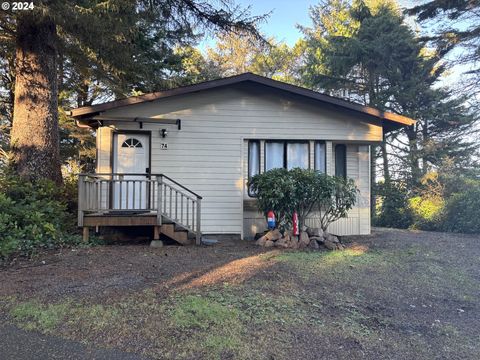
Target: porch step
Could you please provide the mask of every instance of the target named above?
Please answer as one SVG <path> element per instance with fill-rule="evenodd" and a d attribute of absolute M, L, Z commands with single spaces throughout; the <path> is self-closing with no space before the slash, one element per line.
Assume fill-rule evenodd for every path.
<path fill-rule="evenodd" d="M 183 245 L 190 245 L 192 244 L 192 240 L 188 238 L 188 231 L 179 229 L 176 225 L 172 223 L 173 224 L 164 224 L 162 225 L 160 230 L 162 234 L 174 240 Z"/>

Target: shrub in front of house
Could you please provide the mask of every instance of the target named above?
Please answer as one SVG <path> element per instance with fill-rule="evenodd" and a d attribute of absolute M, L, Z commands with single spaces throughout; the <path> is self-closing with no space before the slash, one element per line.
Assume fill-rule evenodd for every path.
<path fill-rule="evenodd" d="M 316 221 L 316 234 L 312 233 L 314 237 L 322 238 L 328 227 L 331 223 L 347 215 L 348 211 L 355 205 L 358 191 L 353 180 L 340 177 L 331 176 L 311 170 L 295 168 L 291 170 L 281 169 L 274 169 L 255 176 L 249 182 L 249 188 L 256 194 L 258 209 L 266 215 L 269 210 L 274 211 L 277 221 L 277 226 L 282 233 L 291 229 L 293 212 L 297 212 L 299 220 L 299 229 L 304 229 L 305 220 L 312 214 L 321 210 L 320 216 L 312 217 L 312 221 Z M 308 236 L 302 233 L 299 240 L 307 242 Z M 275 236 L 279 238 L 274 241 L 280 240 L 278 232 Z"/>
<path fill-rule="evenodd" d="M 0 178 L 0 262 L 6 262 L 14 256 L 31 256 L 41 249 L 50 249 L 79 242 L 79 236 L 75 234 L 75 220 L 73 214 L 66 212 L 66 201 L 62 189 L 57 187 L 54 183 L 47 181 L 32 183 L 13 175 L 2 173 Z"/>

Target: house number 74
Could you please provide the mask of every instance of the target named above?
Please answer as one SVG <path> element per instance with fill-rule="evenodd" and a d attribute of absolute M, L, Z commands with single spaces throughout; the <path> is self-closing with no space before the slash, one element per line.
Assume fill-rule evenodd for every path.
<path fill-rule="evenodd" d="M 160 149 L 163 150 L 167 150 L 168 148 L 168 144 L 166 143 L 161 143 L 160 145 Z"/>

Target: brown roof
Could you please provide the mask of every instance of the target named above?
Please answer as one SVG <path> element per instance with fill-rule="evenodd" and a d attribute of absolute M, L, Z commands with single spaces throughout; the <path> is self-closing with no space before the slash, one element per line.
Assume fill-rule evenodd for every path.
<path fill-rule="evenodd" d="M 92 115 L 111 109 L 155 100 L 168 97 L 186 94 L 219 87 L 231 85 L 243 82 L 251 82 L 282 90 L 287 92 L 341 107 L 347 109 L 360 112 L 380 119 L 386 122 L 384 124 L 388 131 L 415 124 L 415 120 L 404 116 L 388 112 L 381 111 L 377 109 L 344 100 L 301 87 L 268 78 L 251 73 L 243 73 L 243 74 L 176 88 L 168 90 L 141 95 L 90 106 L 82 107 L 71 110 L 70 115 L 75 118 L 87 118 Z"/>

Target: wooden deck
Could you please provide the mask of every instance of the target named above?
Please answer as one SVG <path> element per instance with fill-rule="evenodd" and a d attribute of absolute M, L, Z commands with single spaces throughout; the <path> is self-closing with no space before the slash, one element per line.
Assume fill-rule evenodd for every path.
<path fill-rule="evenodd" d="M 154 240 L 158 240 L 161 234 L 165 235 L 182 244 L 190 244 L 190 238 L 195 238 L 195 243 L 200 245 L 201 233 L 201 201 L 202 197 L 164 175 L 140 174 L 80 174 L 79 178 L 78 225 L 83 228 L 83 235 L 84 241 L 88 241 L 90 228 L 130 226 L 153 226 Z"/>

